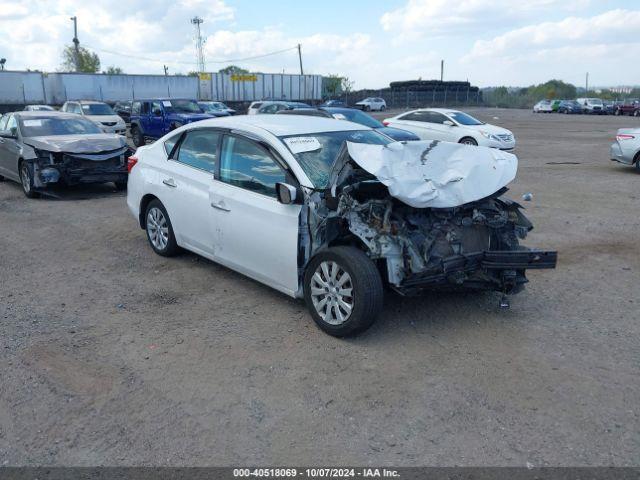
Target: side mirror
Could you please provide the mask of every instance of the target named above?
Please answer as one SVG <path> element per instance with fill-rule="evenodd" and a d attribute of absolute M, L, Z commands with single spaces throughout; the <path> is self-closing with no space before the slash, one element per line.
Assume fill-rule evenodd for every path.
<path fill-rule="evenodd" d="M 154 117 L 155 116 L 162 116 L 162 111 L 160 109 L 157 109 L 153 110 Z"/>
<path fill-rule="evenodd" d="M 443 123 L 443 125 L 446 125 L 452 127 L 456 125 L 452 122 L 453 121 L 448 120 L 445 120 Z"/>
<path fill-rule="evenodd" d="M 297 188 L 291 185 L 280 182 L 275 184 L 276 190 L 277 198 L 279 202 L 286 205 L 295 203 L 297 199 L 298 193 Z"/>

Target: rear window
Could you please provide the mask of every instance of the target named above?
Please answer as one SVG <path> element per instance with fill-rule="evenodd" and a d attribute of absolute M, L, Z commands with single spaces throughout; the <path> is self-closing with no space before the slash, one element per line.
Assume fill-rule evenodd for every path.
<path fill-rule="evenodd" d="M 96 104 L 82 104 L 82 110 L 85 115 L 115 115 L 115 113 L 109 105 L 101 103 Z"/>
<path fill-rule="evenodd" d="M 23 137 L 49 136 L 62 135 L 89 134 L 99 134 L 103 132 L 92 122 L 83 118 L 76 118 L 44 117 L 42 118 L 24 118 L 20 119 L 20 129 Z"/>

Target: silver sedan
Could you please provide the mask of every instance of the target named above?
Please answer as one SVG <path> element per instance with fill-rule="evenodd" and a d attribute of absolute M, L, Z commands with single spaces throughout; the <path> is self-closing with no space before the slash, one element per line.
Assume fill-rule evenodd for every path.
<path fill-rule="evenodd" d="M 623 129 L 619 129 L 616 136 L 616 141 L 610 146 L 610 156 L 611 160 L 628 165 L 635 165 L 636 170 L 640 171 L 640 128 L 627 128 Z"/>

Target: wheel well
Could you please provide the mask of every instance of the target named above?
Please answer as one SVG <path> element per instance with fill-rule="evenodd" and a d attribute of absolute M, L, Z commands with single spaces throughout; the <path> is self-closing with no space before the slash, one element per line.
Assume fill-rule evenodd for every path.
<path fill-rule="evenodd" d="M 635 155 L 632 163 L 636 163 L 640 162 L 640 151 L 637 151 Z"/>
<path fill-rule="evenodd" d="M 458 141 L 458 143 L 462 143 L 465 139 L 470 139 L 477 143 L 479 142 L 473 137 L 468 135 L 467 135 L 463 137 Z"/>
<path fill-rule="evenodd" d="M 140 204 L 139 217 L 139 223 L 141 228 L 144 229 L 146 228 L 146 209 L 150 202 L 157 199 L 157 197 L 151 194 L 147 194 L 142 197 Z"/>

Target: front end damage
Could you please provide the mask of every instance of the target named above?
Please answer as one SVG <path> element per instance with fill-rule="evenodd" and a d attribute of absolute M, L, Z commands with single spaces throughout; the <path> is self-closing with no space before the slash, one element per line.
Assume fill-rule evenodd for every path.
<path fill-rule="evenodd" d="M 86 183 L 119 182 L 127 183 L 127 161 L 132 152 L 127 146 L 115 150 L 97 153 L 74 153 L 37 151 L 38 156 L 31 160 L 34 174 L 34 188 L 44 188 L 52 184 L 61 183 L 65 185 L 74 185 Z"/>
<path fill-rule="evenodd" d="M 396 152 L 389 158 L 384 158 L 389 147 L 368 145 L 343 151 L 332 174 L 331 188 L 310 193 L 302 219 L 308 226 L 308 234 L 303 234 L 302 243 L 309 243 L 303 250 L 303 262 L 322 249 L 337 245 L 351 244 L 361 247 L 377 265 L 383 278 L 392 289 L 404 295 L 415 295 L 427 290 L 492 290 L 508 294 L 520 292 L 527 281 L 525 274 L 526 269 L 555 268 L 557 256 L 555 251 L 530 250 L 519 243 L 533 227 L 523 213 L 520 205 L 501 196 L 508 190 L 503 185 L 515 176 L 514 156 L 501 152 L 489 154 L 475 147 L 441 145 L 440 150 L 437 142 L 412 142 L 411 152 L 395 145 Z M 380 161 L 372 167 L 367 160 Z"/>

